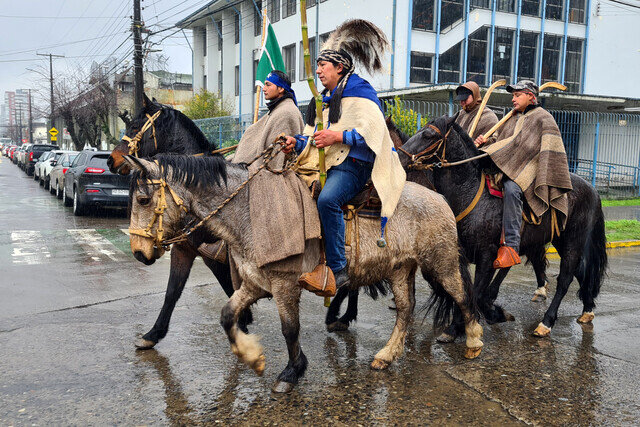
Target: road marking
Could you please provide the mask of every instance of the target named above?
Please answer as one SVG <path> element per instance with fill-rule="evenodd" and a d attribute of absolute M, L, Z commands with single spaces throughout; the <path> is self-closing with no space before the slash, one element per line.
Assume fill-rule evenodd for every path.
<path fill-rule="evenodd" d="M 115 256 L 121 251 L 94 229 L 69 229 L 68 231 L 74 238 L 78 244 L 84 248 L 87 253 L 94 261 L 99 261 L 103 255 L 113 260 L 116 261 L 119 259 Z"/>
<path fill-rule="evenodd" d="M 51 256 L 51 255 L 47 247 L 44 243 L 43 237 L 39 231 L 24 230 L 11 232 L 11 238 L 13 246 L 12 259 L 14 264 L 29 265 L 33 265 L 47 263 Z"/>

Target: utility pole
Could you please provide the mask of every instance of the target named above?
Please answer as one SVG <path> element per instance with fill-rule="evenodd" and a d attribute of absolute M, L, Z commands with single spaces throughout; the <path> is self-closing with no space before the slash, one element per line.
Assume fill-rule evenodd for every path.
<path fill-rule="evenodd" d="M 31 89 L 28 89 L 28 98 L 29 118 L 29 142 L 33 144 L 34 143 L 33 138 L 33 131 L 32 110 Z"/>
<path fill-rule="evenodd" d="M 23 143 L 22 138 L 23 140 L 22 118 L 22 113 L 21 106 L 22 105 L 18 104 L 18 112 L 19 128 L 18 126 L 19 132 L 19 139 L 21 144 Z"/>
<path fill-rule="evenodd" d="M 143 85 L 142 52 L 142 46 L 141 29 L 142 25 L 141 17 L 140 0 L 134 0 L 134 11 L 132 28 L 134 44 L 134 117 L 141 112 L 143 107 Z"/>
<path fill-rule="evenodd" d="M 53 128 L 54 122 L 54 100 L 53 83 L 53 79 L 52 58 L 55 57 L 60 58 L 64 58 L 64 55 L 44 54 L 37 53 L 37 55 L 42 56 L 48 56 L 50 65 L 50 114 L 49 118 L 50 122 L 48 128 L 49 129 Z M 51 135 L 47 132 L 48 143 L 51 144 Z"/>

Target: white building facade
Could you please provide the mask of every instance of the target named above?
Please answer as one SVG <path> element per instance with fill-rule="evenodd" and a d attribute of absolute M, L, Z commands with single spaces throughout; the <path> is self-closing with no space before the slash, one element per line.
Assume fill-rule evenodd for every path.
<path fill-rule="evenodd" d="M 640 69 L 640 40 L 636 28 L 640 20 L 640 7 L 620 6 L 620 2 L 589 0 L 308 0 L 307 5 L 308 26 L 313 60 L 317 39 L 322 43 L 333 29 L 344 20 L 358 18 L 370 20 L 385 32 L 393 47 L 385 59 L 385 73 L 373 77 L 363 74 L 379 92 L 418 86 L 458 84 L 472 79 L 484 87 L 501 78 L 511 82 L 527 78 L 537 82 L 558 81 L 567 85 L 569 93 L 640 98 L 640 88 L 634 84 L 632 70 Z M 307 100 L 312 96 L 304 77 L 300 23 L 300 2 L 293 0 L 214 0 L 176 25 L 193 30 L 193 71 L 194 91 L 205 88 L 235 102 L 236 113 L 251 114 L 255 101 L 254 82 L 261 38 L 261 12 L 265 7 L 282 49 L 284 62 L 299 100 Z"/>

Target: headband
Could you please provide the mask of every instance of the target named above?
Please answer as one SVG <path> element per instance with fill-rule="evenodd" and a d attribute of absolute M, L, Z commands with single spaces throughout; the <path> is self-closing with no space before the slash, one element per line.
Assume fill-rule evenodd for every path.
<path fill-rule="evenodd" d="M 267 76 L 266 81 L 268 81 L 279 87 L 283 88 L 286 92 L 290 93 L 295 104 L 297 107 L 297 101 L 294 90 L 279 76 L 272 72 Z"/>

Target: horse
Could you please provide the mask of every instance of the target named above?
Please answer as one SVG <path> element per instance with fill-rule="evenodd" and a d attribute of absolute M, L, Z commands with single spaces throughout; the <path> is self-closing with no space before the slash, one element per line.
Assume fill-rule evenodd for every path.
<path fill-rule="evenodd" d="M 558 235 L 553 233 L 551 227 L 551 215 L 548 210 L 542 217 L 539 226 L 525 221 L 521 237 L 520 254 L 526 256 L 535 271 L 539 289 L 546 285 L 546 244 L 551 242 L 561 256 L 560 270 L 555 294 L 542 320 L 533 332 L 535 337 L 545 337 L 549 335 L 557 319 L 559 306 L 575 276 L 579 284 L 578 295 L 583 304 L 583 311 L 576 321 L 589 324 L 595 317 L 593 311 L 607 267 L 606 240 L 603 213 L 600 198 L 595 189 L 579 176 L 571 173 L 572 191 L 568 193 L 568 215 L 565 229 Z M 450 167 L 442 167 L 445 162 L 452 163 L 468 160 L 482 154 L 467 134 L 455 121 L 455 117 L 443 116 L 432 121 L 406 142 L 399 151 L 401 163 L 407 168 L 422 156 L 432 156 L 441 163 L 431 165 L 433 184 L 438 192 L 444 195 L 456 215 L 468 208 L 480 186 L 484 170 L 493 166 L 489 158 L 485 157 Z M 489 323 L 511 320 L 501 307 L 494 304 L 500 285 L 509 270 L 504 268 L 496 273 L 491 264 L 498 250 L 502 228 L 502 201 L 484 190 L 475 207 L 469 214 L 458 222 L 458 234 L 466 259 L 476 264 L 474 287 L 480 309 Z M 451 341 L 462 333 L 459 315 L 456 320 L 445 332 L 439 341 Z"/>
<path fill-rule="evenodd" d="M 167 188 L 174 197 L 166 197 L 166 210 L 162 213 L 165 243 L 180 240 L 184 234 L 180 227 L 184 222 L 185 211 L 200 219 L 199 225 L 228 244 L 243 282 L 221 311 L 221 323 L 229 339 L 233 353 L 260 376 L 265 370 L 265 357 L 258 339 L 241 331 L 237 325 L 239 314 L 259 299 L 273 296 L 280 316 L 282 331 L 287 345 L 289 360 L 272 389 L 276 393 L 291 391 L 306 370 L 307 361 L 299 342 L 299 303 L 302 290 L 298 282 L 299 273 L 310 271 L 317 265 L 322 249 L 318 239 L 308 240 L 297 271 L 284 272 L 278 265 L 287 260 L 258 267 L 253 250 L 248 191 L 243 186 L 250 180 L 246 165 L 228 163 L 218 157 L 201 157 L 158 155 L 151 161 L 125 155 L 126 164 L 138 171 L 132 181 L 130 227 L 135 230 L 155 222 L 158 203 Z M 360 246 L 358 260 L 351 259 L 349 274 L 352 286 L 367 286 L 384 280 L 388 282 L 396 300 L 396 322 L 389 341 L 375 356 L 371 364 L 372 369 L 383 370 L 402 354 L 408 325 L 411 320 L 415 304 L 414 292 L 416 272 L 418 268 L 433 289 L 432 305 L 435 309 L 435 325 L 446 322 L 455 304 L 465 318 L 466 358 L 478 357 L 482 348 L 482 328 L 478 322 L 469 272 L 461 262 L 453 213 L 442 196 L 414 183 L 406 183 L 393 217 L 386 226 L 387 246 L 381 249 L 376 243 L 380 232 L 380 220 L 360 218 L 358 232 Z M 131 246 L 138 259 L 150 260 L 158 256 L 155 247 L 157 227 L 153 226 L 149 236 L 131 234 Z"/>
<path fill-rule="evenodd" d="M 211 151 L 217 147 L 212 146 L 200 129 L 187 117 L 179 111 L 150 99 L 144 94 L 143 99 L 143 110 L 128 123 L 125 136 L 113 150 L 107 161 L 108 166 L 112 173 L 128 174 L 131 170 L 124 160 L 124 155 L 135 154 L 141 157 L 150 157 L 158 153 L 169 153 L 199 155 L 211 155 Z M 182 293 L 196 257 L 201 254 L 196 249 L 203 243 L 211 243 L 218 240 L 204 232 L 199 231 L 189 236 L 188 241 L 174 245 L 171 254 L 170 273 L 163 306 L 156 321 L 150 330 L 135 341 L 136 348 L 140 350 L 151 349 L 166 336 L 173 311 Z M 212 272 L 228 297 L 234 293 L 229 264 L 221 263 L 202 255 L 203 261 Z M 246 333 L 248 324 L 252 323 L 252 311 L 248 310 L 240 317 L 240 326 Z M 155 259 L 136 258 L 147 265 L 154 263 Z M 162 248 L 157 247 L 158 253 L 163 252 Z"/>

